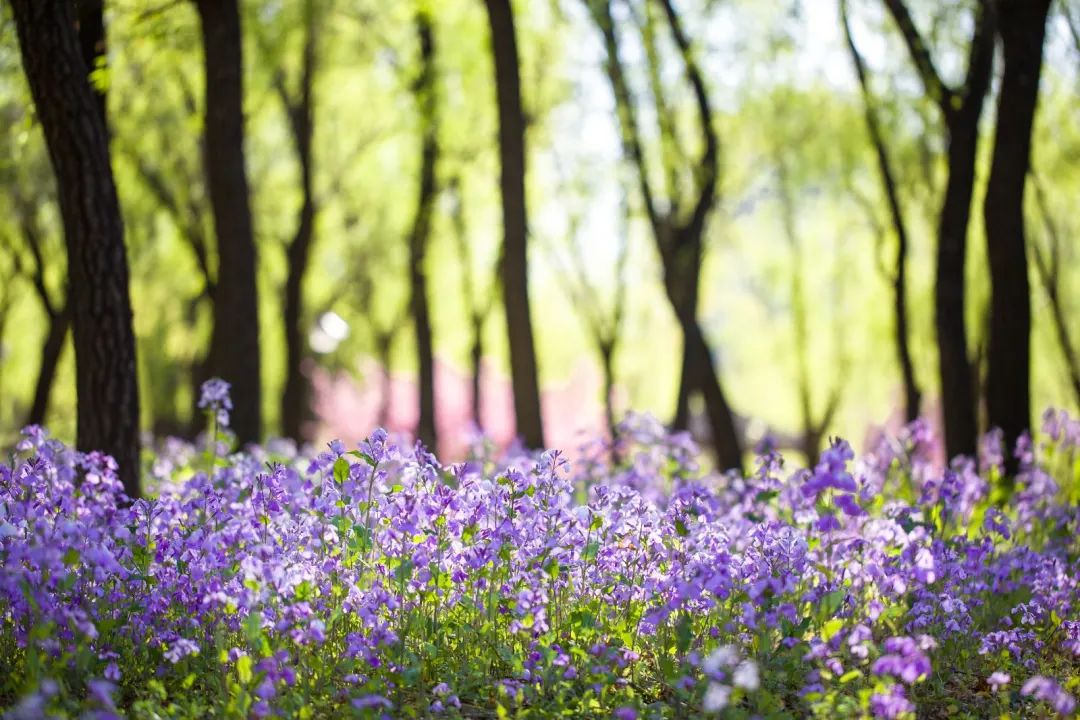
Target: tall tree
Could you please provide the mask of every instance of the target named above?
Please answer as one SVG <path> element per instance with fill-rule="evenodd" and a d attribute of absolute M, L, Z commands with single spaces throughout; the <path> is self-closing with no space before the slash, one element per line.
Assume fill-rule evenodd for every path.
<path fill-rule="evenodd" d="M 109 159 L 106 128 L 87 78 L 87 67 L 81 55 L 72 4 L 63 0 L 12 0 L 24 67 L 56 176 L 67 250 L 76 361 L 77 419 L 77 446 L 84 451 L 99 450 L 114 456 L 126 492 L 132 497 L 139 496 L 139 404 L 134 340 L 122 219 Z"/>
<path fill-rule="evenodd" d="M 259 329 L 255 247 L 244 156 L 243 73 L 241 24 L 237 0 L 196 0 L 201 25 L 205 72 L 205 162 L 219 257 L 212 335 L 207 361 L 208 372 L 232 383 L 232 427 L 240 443 L 259 442 L 262 433 Z"/>
<path fill-rule="evenodd" d="M 850 24 L 848 0 L 841 0 L 840 5 L 841 22 L 846 42 L 859 85 L 863 104 L 865 122 L 876 159 L 881 185 L 886 197 L 893 229 L 896 239 L 896 253 L 891 279 L 893 295 L 894 340 L 904 388 L 905 408 L 905 420 L 910 423 L 919 416 L 921 401 L 921 392 L 916 378 L 911 354 L 908 323 L 907 285 L 908 233 L 898 189 L 896 177 L 888 151 L 888 147 L 863 58 L 855 43 Z"/>
<path fill-rule="evenodd" d="M 1025 236 L 1024 200 L 1031 153 L 1032 131 L 1038 100 L 1046 26 L 1051 0 L 996 0 L 999 33 L 1002 43 L 1004 64 L 998 101 L 995 137 L 989 178 L 984 203 L 984 212 L 992 292 L 986 393 L 989 425 L 1002 429 L 1006 446 L 1006 464 L 1010 478 L 1019 467 L 1013 451 L 1017 439 L 1030 428 L 1030 346 L 1031 324 L 1030 295 Z"/>
<path fill-rule="evenodd" d="M 435 202 L 438 192 L 437 166 L 439 161 L 439 105 L 435 43 L 432 19 L 429 4 L 422 2 L 417 7 L 414 21 L 420 53 L 420 67 L 412 88 L 418 112 L 421 131 L 421 159 L 417 205 L 409 239 L 410 310 L 413 322 L 419 372 L 419 415 L 416 437 L 433 452 L 437 449 L 437 434 L 435 418 L 434 355 L 428 292 L 426 260 Z"/>
<path fill-rule="evenodd" d="M 952 88 L 940 75 L 927 44 L 917 28 L 904 0 L 883 0 L 899 29 L 927 95 L 937 105 L 946 131 L 948 176 L 938 224 L 935 289 L 935 324 L 937 339 L 946 450 L 950 456 L 974 453 L 977 433 L 974 378 L 967 345 L 965 310 L 966 297 L 965 266 L 967 239 L 975 180 L 980 117 L 991 78 L 995 43 L 995 15 L 992 0 L 978 0 L 968 52 L 966 74 L 962 85 Z"/>
<path fill-rule="evenodd" d="M 526 173 L 525 120 L 522 107 L 518 54 L 511 0 L 485 0 L 490 29 L 492 53 L 494 64 L 499 122 L 500 182 L 504 227 L 504 238 L 501 262 L 501 281 L 507 328 L 517 433 L 528 447 L 541 449 L 544 445 L 537 366 L 529 302 L 525 179 Z"/>
<path fill-rule="evenodd" d="M 285 286 L 283 315 L 286 356 L 285 382 L 281 405 L 282 434 L 299 442 L 304 439 L 303 425 L 309 413 L 309 387 L 302 368 L 305 351 L 303 286 L 315 237 L 316 203 L 313 180 L 314 82 L 318 36 L 318 18 L 314 0 L 306 0 L 303 7 L 304 31 L 300 76 L 295 93 L 288 88 L 283 71 L 275 73 L 274 87 L 286 111 L 299 166 L 302 196 L 295 232 L 286 250 L 288 268 Z"/>
<path fill-rule="evenodd" d="M 647 0 L 647 4 L 659 1 L 693 93 L 703 149 L 701 157 L 689 170 L 669 171 L 668 196 L 665 209 L 654 190 L 637 117 L 637 106 L 627 79 L 620 53 L 620 41 L 612 14 L 611 0 L 585 0 L 595 23 L 603 36 L 606 73 L 614 95 L 624 155 L 634 167 L 645 211 L 662 261 L 665 290 L 683 335 L 684 344 L 678 406 L 674 422 L 675 427 L 686 427 L 690 392 L 702 391 L 718 461 L 723 468 L 742 469 L 742 443 L 737 431 L 733 412 L 722 389 L 703 330 L 697 317 L 701 266 L 704 255 L 704 229 L 715 203 L 719 176 L 719 142 L 713 123 L 712 110 L 703 77 L 680 19 L 670 0 Z M 661 126 L 667 157 L 686 158 L 673 134 Z M 657 118 L 666 117 L 668 109 L 655 81 L 653 91 Z M 696 192 L 684 195 L 678 178 L 689 172 L 695 178 Z M 650 6 L 646 4 L 645 28 L 650 22 Z"/>

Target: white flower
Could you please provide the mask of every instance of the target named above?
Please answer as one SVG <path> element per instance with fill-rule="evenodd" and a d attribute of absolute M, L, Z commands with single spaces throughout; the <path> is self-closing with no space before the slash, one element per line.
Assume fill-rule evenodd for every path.
<path fill-rule="evenodd" d="M 703 662 L 703 668 L 707 673 L 714 674 L 724 667 L 734 665 L 739 659 L 738 649 L 733 645 L 728 644 L 720 646 L 713 651 Z"/>
<path fill-rule="evenodd" d="M 726 707 L 728 704 L 731 692 L 731 688 L 727 686 L 716 683 L 711 683 L 703 699 L 703 709 L 707 712 L 718 712 Z"/>
<path fill-rule="evenodd" d="M 738 665 L 734 671 L 732 681 L 736 687 L 739 687 L 749 691 L 756 691 L 760 685 L 760 678 L 757 664 L 751 660 L 745 660 Z"/>

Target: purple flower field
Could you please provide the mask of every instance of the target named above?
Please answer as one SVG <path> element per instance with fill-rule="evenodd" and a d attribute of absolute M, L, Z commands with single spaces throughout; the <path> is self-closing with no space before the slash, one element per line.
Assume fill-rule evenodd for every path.
<path fill-rule="evenodd" d="M 148 499 L 127 503 L 108 457 L 78 453 L 32 426 L 0 472 L 0 705 L 9 717 L 466 717 L 981 718 L 1074 717 L 1080 680 L 1080 422 L 1051 411 L 1036 439 L 1019 447 L 1023 468 L 1010 494 L 1000 476 L 1001 453 L 990 436 L 979 460 L 957 459 L 947 471 L 932 464 L 934 438 L 918 423 L 857 459 L 844 441 L 834 441 L 811 471 L 787 466 L 779 455 L 764 453 L 750 478 L 710 475 L 693 444 L 645 417 L 628 417 L 616 448 L 599 442 L 571 465 L 555 452 L 494 458 L 479 444 L 469 462 L 447 465 L 378 431 L 356 449 L 335 443 L 313 458 L 261 448 L 227 456 L 222 434 L 205 448 L 168 440 L 146 459 Z M 226 395 L 216 394 L 205 404 L 221 426 L 228 422 Z"/>

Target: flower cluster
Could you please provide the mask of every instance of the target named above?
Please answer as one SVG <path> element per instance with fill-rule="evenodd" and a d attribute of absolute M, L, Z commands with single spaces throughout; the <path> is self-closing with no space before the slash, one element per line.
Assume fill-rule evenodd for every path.
<path fill-rule="evenodd" d="M 0 465 L 0 707 L 13 717 L 218 716 L 222 717 L 552 715 L 625 718 L 791 716 L 911 718 L 948 715 L 958 701 L 972 717 L 1073 715 L 1080 676 L 1080 513 L 1077 506 L 1080 423 L 1052 412 L 1043 435 L 1027 443 L 1015 493 L 1003 504 L 990 494 L 997 467 L 961 458 L 944 468 L 933 465 L 932 439 L 920 423 L 858 458 L 844 441 L 835 441 L 812 470 L 786 470 L 781 456 L 768 452 L 750 477 L 712 474 L 686 436 L 669 434 L 649 418 L 628 417 L 616 453 L 598 443 L 571 465 L 557 451 L 492 457 L 489 444 L 465 463 L 447 464 L 379 430 L 354 450 L 336 441 L 314 457 L 253 446 L 205 465 L 192 447 L 173 441 L 161 444 L 146 479 L 148 500 L 128 501 L 109 457 L 75 451 L 37 427 L 26 428 L 9 465 Z M 227 385 L 206 387 L 202 404 L 215 412 L 228 411 Z"/>

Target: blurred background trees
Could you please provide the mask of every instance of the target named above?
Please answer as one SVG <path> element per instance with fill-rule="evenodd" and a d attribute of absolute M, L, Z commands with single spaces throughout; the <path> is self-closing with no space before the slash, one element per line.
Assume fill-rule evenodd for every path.
<path fill-rule="evenodd" d="M 453 453 L 472 424 L 504 443 L 517 434 L 528 446 L 574 443 L 576 430 L 612 431 L 620 411 L 650 411 L 710 445 L 720 466 L 741 467 L 747 449 L 767 436 L 812 456 L 831 432 L 858 437 L 867 426 L 925 416 L 943 423 L 948 452 L 973 452 L 978 433 L 996 424 L 1011 441 L 1048 405 L 1079 409 L 1077 221 L 1072 207 L 1080 187 L 1080 8 L 1074 0 L 776 0 L 467 0 L 378 3 L 362 0 L 186 2 L 51 0 L 4 5 L 0 28 L 0 438 L 7 443 L 26 422 L 45 422 L 59 435 L 72 438 L 85 417 L 140 410 L 136 426 L 160 433 L 198 432 L 197 386 L 214 374 L 233 383 L 234 427 L 242 442 L 278 435 L 301 441 L 362 434 L 381 422 Z M 48 99 L 75 92 L 55 78 L 34 76 L 29 7 L 55 9 L 71 25 L 81 81 L 102 128 L 107 161 L 92 177 L 114 176 L 127 258 L 139 404 L 110 397 L 77 404 L 80 322 L 90 297 L 72 256 L 72 206 L 106 208 L 50 159 Z M 107 271 L 119 282 L 124 263 L 111 261 Z"/>

